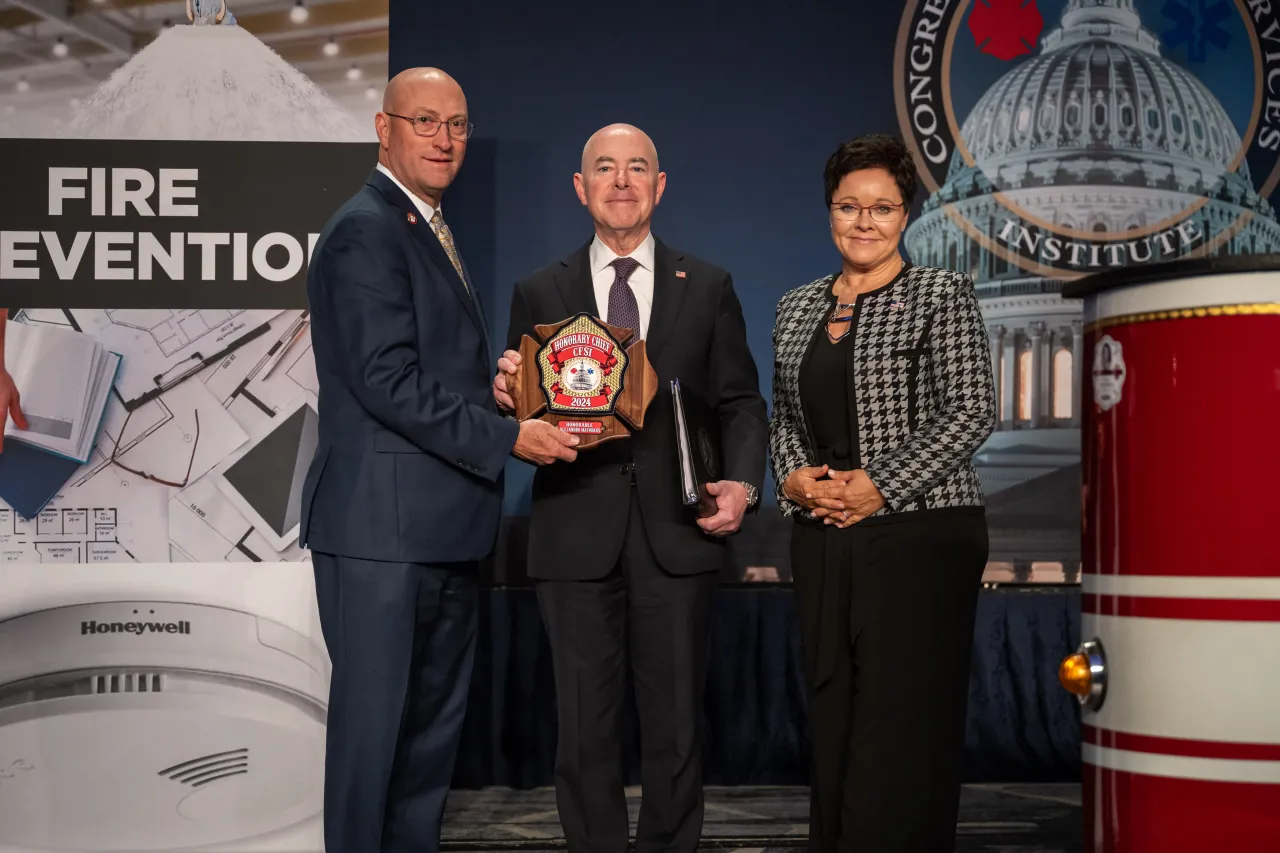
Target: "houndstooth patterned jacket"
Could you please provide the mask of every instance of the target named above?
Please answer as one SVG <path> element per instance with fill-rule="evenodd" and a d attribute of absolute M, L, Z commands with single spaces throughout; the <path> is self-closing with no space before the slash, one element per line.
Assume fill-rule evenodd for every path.
<path fill-rule="evenodd" d="M 887 504 L 875 516 L 942 507 L 984 505 L 983 494 L 971 457 L 992 432 L 995 422 L 994 381 L 988 339 L 972 281 L 963 274 L 936 268 L 910 267 L 891 285 L 858 298 L 852 333 L 856 371 L 853 389 L 862 467 L 880 490 Z M 773 411 L 770 426 L 770 454 L 779 507 L 786 517 L 803 510 L 783 494 L 782 485 L 793 470 L 815 464 L 811 436 L 800 402 L 800 368 L 812 340 L 828 312 L 830 290 L 835 274 L 787 292 L 778 303 L 774 331 Z"/>

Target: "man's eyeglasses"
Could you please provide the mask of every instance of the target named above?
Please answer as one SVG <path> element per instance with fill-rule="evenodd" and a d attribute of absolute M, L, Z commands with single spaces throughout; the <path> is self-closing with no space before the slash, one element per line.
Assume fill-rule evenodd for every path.
<path fill-rule="evenodd" d="M 859 205 L 851 203 L 843 203 L 830 206 L 835 219 L 846 221 L 855 221 L 859 219 L 863 210 L 866 209 L 870 214 L 872 220 L 882 223 L 892 221 L 897 211 L 906 206 L 902 204 L 878 204 L 869 206 L 865 208 Z"/>
<path fill-rule="evenodd" d="M 177 482 L 160 478 L 142 471 L 136 470 L 120 462 L 118 458 L 120 451 L 120 442 L 117 442 L 110 458 L 110 463 L 130 473 L 156 483 L 181 489 L 189 485 L 190 477 L 199 440 L 200 430 L 198 410 L 195 410 L 195 432 L 190 456 L 186 472 L 181 482 Z M 133 411 L 130 411 L 120 432 L 122 439 Z"/>
<path fill-rule="evenodd" d="M 408 116 L 386 113 L 390 117 L 400 118 L 409 121 L 415 133 L 423 137 L 432 137 L 436 135 L 443 124 L 447 124 L 449 136 L 454 140 L 463 141 L 468 139 L 474 132 L 474 124 L 466 119 L 454 118 L 446 121 L 427 116 Z"/>

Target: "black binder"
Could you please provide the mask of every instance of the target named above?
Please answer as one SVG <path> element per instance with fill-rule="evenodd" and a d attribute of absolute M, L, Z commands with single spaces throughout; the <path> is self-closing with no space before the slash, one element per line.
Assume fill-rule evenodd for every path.
<path fill-rule="evenodd" d="M 708 483 L 720 480 L 723 468 L 720 437 L 721 433 L 719 419 L 715 411 L 694 393 L 683 393 L 678 379 L 671 381 L 671 388 L 676 431 L 677 462 L 682 505 L 693 508 L 699 517 L 709 517 L 717 512 L 716 499 L 705 489 Z"/>

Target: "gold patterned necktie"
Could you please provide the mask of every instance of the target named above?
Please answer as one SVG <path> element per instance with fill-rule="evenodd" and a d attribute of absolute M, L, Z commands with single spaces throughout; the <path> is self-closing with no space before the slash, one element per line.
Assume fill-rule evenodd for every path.
<path fill-rule="evenodd" d="M 436 209 L 429 223 L 441 243 L 458 275 L 470 296 L 470 291 L 454 241 L 450 230 L 444 221 L 440 211 Z"/>

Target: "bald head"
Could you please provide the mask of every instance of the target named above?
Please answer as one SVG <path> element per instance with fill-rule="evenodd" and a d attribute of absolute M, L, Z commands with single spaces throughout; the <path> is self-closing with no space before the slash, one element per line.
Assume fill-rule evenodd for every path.
<path fill-rule="evenodd" d="M 375 125 L 380 141 L 379 161 L 412 193 L 435 207 L 440 205 L 441 197 L 455 177 L 464 159 L 470 130 L 466 99 L 460 85 L 448 73 L 436 68 L 408 68 L 390 80 L 384 91 L 382 111 L 375 116 Z"/>
<path fill-rule="evenodd" d="M 645 132 L 630 124 L 612 124 L 595 132 L 584 146 L 580 173 L 574 176 L 575 188 L 581 201 L 588 209 L 595 223 L 597 233 L 618 255 L 628 254 L 648 234 L 653 211 L 663 195 L 666 175 L 660 172 L 655 144 Z"/>
<path fill-rule="evenodd" d="M 461 87 L 455 79 L 441 69 L 431 67 L 407 68 L 389 81 L 385 89 L 382 108 L 384 112 L 404 113 L 406 109 L 412 109 L 415 101 L 431 95 L 440 96 L 454 96 L 466 102 Z"/>
<path fill-rule="evenodd" d="M 601 156 L 603 151 L 617 147 L 619 143 L 630 148 L 640 148 L 654 174 L 659 171 L 658 159 L 655 145 L 650 137 L 642 130 L 630 124 L 616 123 L 597 130 L 588 140 L 583 149 L 581 168 L 584 175 L 592 168 L 595 161 Z"/>

